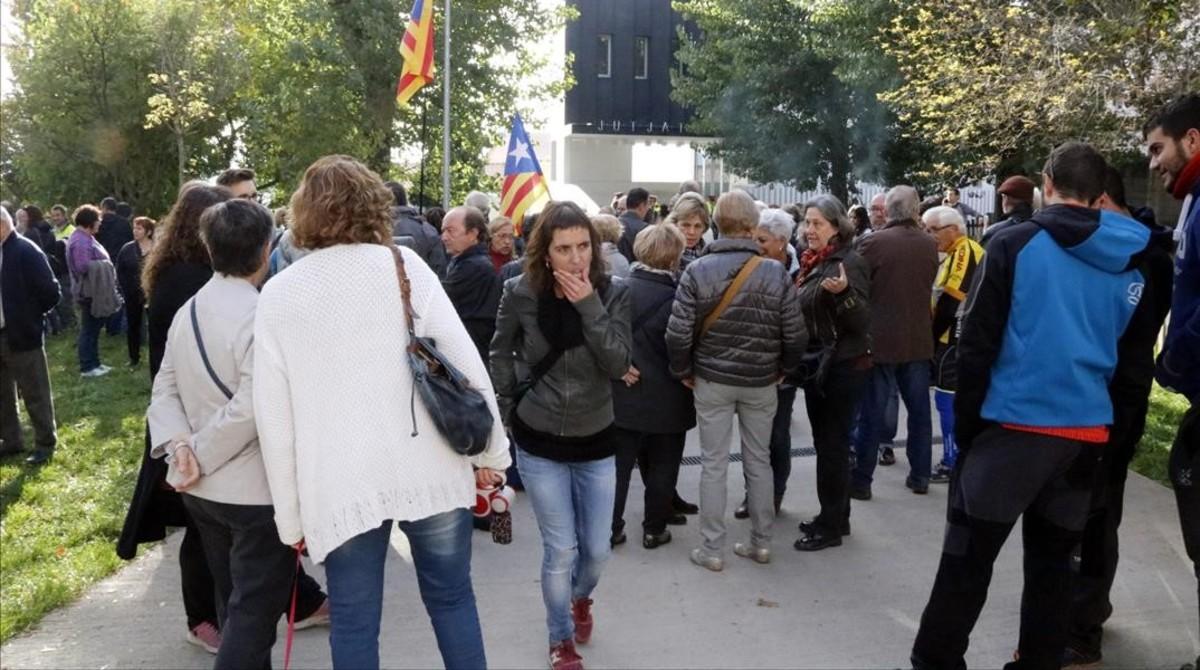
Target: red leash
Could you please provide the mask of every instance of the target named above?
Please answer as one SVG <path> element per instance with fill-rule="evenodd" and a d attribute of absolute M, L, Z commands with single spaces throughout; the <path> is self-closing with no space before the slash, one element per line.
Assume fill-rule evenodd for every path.
<path fill-rule="evenodd" d="M 298 592 L 298 576 L 301 566 L 301 558 L 304 547 L 304 543 L 302 539 L 300 543 L 296 548 L 296 567 L 293 580 L 293 589 L 288 617 L 288 621 L 285 645 L 283 666 L 284 670 L 288 670 L 295 631 L 295 624 L 296 608 Z"/>

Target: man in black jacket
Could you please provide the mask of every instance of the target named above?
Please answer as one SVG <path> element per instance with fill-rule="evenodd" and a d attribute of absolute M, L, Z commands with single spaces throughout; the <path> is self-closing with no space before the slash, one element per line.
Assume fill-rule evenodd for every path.
<path fill-rule="evenodd" d="M 393 223 L 393 236 L 398 237 L 405 236 L 413 238 L 413 248 L 440 278 L 445 278 L 447 269 L 447 255 L 437 230 L 421 218 L 417 210 L 409 205 L 406 192 L 403 186 L 397 182 L 389 181 L 384 184 L 392 191 L 395 204 L 392 209 Z"/>
<path fill-rule="evenodd" d="M 1023 176 L 1011 176 L 1002 183 L 998 190 L 1001 195 L 1001 209 L 1005 218 L 987 227 L 980 239 L 980 244 L 986 247 L 990 240 L 999 232 L 1031 218 L 1033 214 L 1033 204 L 1035 185 L 1033 181 Z"/>
<path fill-rule="evenodd" d="M 646 189 L 634 186 L 625 196 L 625 210 L 620 214 L 619 219 L 623 225 L 623 233 L 618 242 L 618 250 L 632 263 L 636 260 L 633 248 L 633 244 L 638 233 L 646 227 L 645 217 L 651 206 L 650 195 Z"/>
<path fill-rule="evenodd" d="M 132 228 L 129 220 L 123 218 L 117 213 L 118 201 L 112 197 L 106 197 L 101 202 L 101 226 L 96 235 L 96 241 L 104 247 L 111 259 L 116 259 L 121 248 L 127 243 L 133 240 Z M 111 336 L 123 334 L 125 327 L 124 310 L 118 310 L 107 320 L 106 331 Z"/>
<path fill-rule="evenodd" d="M 1129 465 L 1144 432 L 1154 372 L 1154 350 L 1171 302 L 1173 273 L 1171 231 L 1155 224 L 1153 212 L 1145 208 L 1133 213 L 1126 202 L 1122 177 L 1116 169 L 1109 165 L 1105 191 L 1098 206 L 1138 221 L 1151 230 L 1151 240 L 1137 266 L 1145 281 L 1140 301 L 1117 347 L 1117 364 L 1108 390 L 1113 404 L 1113 422 L 1093 484 L 1091 508 L 1078 552 L 1078 575 L 1074 583 L 1070 635 L 1062 667 L 1093 664 L 1101 660 L 1102 626 L 1113 611 L 1109 596 L 1115 577 L 1118 559 L 1118 528 L 1122 519 L 1124 491 Z"/>
<path fill-rule="evenodd" d="M 40 464 L 48 461 L 57 445 L 53 401 L 43 342 L 44 316 L 58 304 L 60 289 L 44 253 L 31 241 L 15 233 L 14 225 L 8 213 L 0 208 L 0 454 L 8 455 L 21 452 L 23 448 L 16 393 L 19 388 L 33 425 L 36 449 L 26 462 Z"/>
<path fill-rule="evenodd" d="M 489 362 L 489 347 L 494 333 L 502 286 L 499 275 L 495 271 L 487 252 L 488 244 L 487 223 L 479 209 L 469 206 L 461 206 L 450 210 L 443 220 L 442 238 L 447 253 L 453 257 L 442 282 L 445 290 L 478 350 L 485 365 Z"/>

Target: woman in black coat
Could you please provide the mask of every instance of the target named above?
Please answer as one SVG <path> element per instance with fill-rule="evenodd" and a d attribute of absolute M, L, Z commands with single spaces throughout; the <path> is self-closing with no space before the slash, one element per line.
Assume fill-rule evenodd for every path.
<path fill-rule="evenodd" d="M 644 228 L 635 238 L 634 253 L 637 260 L 625 282 L 630 292 L 632 326 L 632 366 L 622 381 L 613 382 L 617 477 L 612 530 L 613 545 L 625 542 L 623 514 L 633 467 L 638 464 L 645 486 L 643 536 L 643 547 L 652 549 L 671 541 L 671 535 L 666 526 L 675 513 L 672 504 L 687 431 L 696 425 L 692 392 L 670 374 L 665 335 L 676 290 L 676 275 L 685 244 L 685 237 L 674 224 L 665 223 Z"/>
<path fill-rule="evenodd" d="M 841 202 L 832 196 L 822 194 L 805 205 L 805 237 L 809 247 L 802 254 L 796 283 L 809 338 L 804 378 L 798 381 L 804 386 L 806 407 L 812 429 L 817 461 L 817 490 L 821 511 L 812 521 L 800 524 L 802 536 L 794 545 L 797 550 L 814 551 L 842 544 L 842 536 L 849 534 L 849 447 L 852 422 L 871 362 L 869 353 L 870 347 L 869 273 L 865 261 L 852 248 L 855 231 Z"/>
<path fill-rule="evenodd" d="M 133 240 L 125 244 L 118 253 L 115 263 L 118 283 L 124 302 L 127 324 L 126 335 L 131 368 L 137 366 L 140 362 L 143 318 L 146 306 L 145 295 L 142 289 L 141 280 L 145 259 L 153 245 L 154 220 L 147 217 L 137 217 L 133 222 Z"/>

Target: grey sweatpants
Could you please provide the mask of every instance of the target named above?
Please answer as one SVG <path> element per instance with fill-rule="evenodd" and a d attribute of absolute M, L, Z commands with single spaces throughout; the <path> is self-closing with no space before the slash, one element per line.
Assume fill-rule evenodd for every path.
<path fill-rule="evenodd" d="M 702 471 L 700 489 L 700 528 L 705 554 L 721 557 L 725 542 L 725 514 L 727 499 L 727 475 L 732 439 L 733 419 L 737 415 L 741 444 L 741 451 L 752 531 L 750 540 L 755 547 L 769 547 L 774 516 L 774 484 L 769 448 L 772 425 L 778 402 L 776 386 L 741 387 L 711 382 L 696 377 L 694 395 L 702 457 Z"/>

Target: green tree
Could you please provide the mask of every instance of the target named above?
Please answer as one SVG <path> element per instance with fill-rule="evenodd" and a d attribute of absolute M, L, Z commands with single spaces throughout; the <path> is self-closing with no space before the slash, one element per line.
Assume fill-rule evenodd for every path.
<path fill-rule="evenodd" d="M 9 51 L 15 82 L 15 94 L 6 104 L 4 124 L 16 134 L 6 145 L 20 149 L 10 160 L 27 181 L 29 197 L 40 201 L 89 202 L 110 194 L 139 205 L 144 211 L 161 212 L 173 199 L 177 184 L 169 134 L 163 130 L 146 130 L 142 127 L 148 99 L 153 93 L 148 76 L 152 72 L 151 36 L 144 4 L 119 0 L 97 0 L 82 3 L 69 0 L 47 0 L 16 5 L 15 14 L 22 19 L 21 37 Z"/>
<path fill-rule="evenodd" d="M 927 147 L 936 160 L 929 166 L 929 176 L 958 180 L 1035 164 L 1054 145 L 1068 139 L 1086 139 L 1108 153 L 1134 150 L 1140 139 L 1136 130 L 1147 114 L 1167 97 L 1198 88 L 1200 77 L 1194 56 L 1200 48 L 1200 0 L 1153 0 L 1136 4 L 1115 0 L 1033 0 L 1017 3 L 980 3 L 967 0 L 898 0 L 899 11 L 878 38 L 882 46 L 899 64 L 902 79 L 881 97 L 899 113 L 911 140 Z"/>
<path fill-rule="evenodd" d="M 894 122 L 875 94 L 894 72 L 871 39 L 871 29 L 888 15 L 888 2 L 873 0 L 837 3 L 813 0 L 678 0 L 674 7 L 699 29 L 700 37 L 692 40 L 684 29 L 680 30 L 681 46 L 677 53 L 683 71 L 673 73 L 674 98 L 695 110 L 691 131 L 718 137 L 708 150 L 711 155 L 722 156 L 734 170 L 756 181 L 790 181 L 801 187 L 811 187 L 818 179 L 845 201 L 854 178 L 877 178 L 888 172 L 890 129 Z"/>

